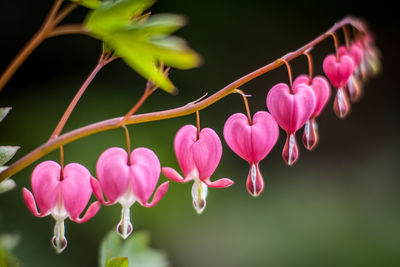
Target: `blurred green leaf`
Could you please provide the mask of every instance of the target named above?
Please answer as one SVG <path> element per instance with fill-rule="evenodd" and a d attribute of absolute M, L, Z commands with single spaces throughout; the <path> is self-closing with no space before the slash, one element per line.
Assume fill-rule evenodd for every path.
<path fill-rule="evenodd" d="M 0 166 L 4 165 L 7 162 L 12 158 L 19 149 L 21 147 L 17 146 L 0 146 Z"/>
<path fill-rule="evenodd" d="M 171 34 L 186 24 L 186 20 L 183 16 L 171 14 L 148 15 L 140 16 L 145 9 L 151 6 L 155 2 L 152 0 L 121 0 L 113 2 L 105 2 L 97 9 L 89 14 L 85 24 L 87 28 L 94 37 L 102 40 L 109 47 L 115 50 L 115 54 L 122 58 L 126 63 L 146 79 L 151 81 L 159 87 L 172 94 L 176 93 L 176 89 L 172 83 L 157 66 L 161 63 L 170 66 L 182 69 L 188 69 L 198 66 L 201 62 L 201 57 L 194 51 L 187 46 L 185 41 L 177 37 L 169 36 Z"/>
<path fill-rule="evenodd" d="M 8 113 L 12 108 L 10 107 L 2 107 L 4 108 L 0 108 L 0 122 L 5 118 Z"/>
<path fill-rule="evenodd" d="M 0 182 L 0 194 L 5 193 L 15 188 L 16 186 L 16 184 L 14 180 L 8 178 Z M 0 167 L 0 172 L 4 169 L 7 167 Z"/>
<path fill-rule="evenodd" d="M 106 264 L 106 267 L 126 267 L 130 266 L 128 264 L 128 259 L 126 258 L 119 257 L 111 259 L 111 261 Z"/>
<path fill-rule="evenodd" d="M 16 234 L 2 234 L 0 237 L 0 267 L 15 267 L 19 266 L 19 264 L 17 259 L 11 252 L 18 244 L 20 240 L 20 235 Z"/>
<path fill-rule="evenodd" d="M 131 23 L 133 18 L 141 14 L 144 10 L 148 8 L 156 2 L 153 0 L 118 0 L 114 1 L 107 1 L 102 3 L 100 7 L 99 7 L 88 15 L 85 25 L 92 33 L 97 34 L 101 36 L 106 35 L 116 30 L 123 28 Z"/>
<path fill-rule="evenodd" d="M 101 4 L 102 2 L 99 0 L 70 0 L 74 2 L 79 2 L 80 5 L 93 9 L 94 9 L 98 8 Z"/>
<path fill-rule="evenodd" d="M 100 257 L 99 261 L 101 267 L 105 266 L 107 260 L 107 256 L 114 257 L 126 257 L 129 261 L 129 267 L 164 267 L 168 266 L 168 262 L 164 253 L 149 247 L 149 237 L 147 233 L 143 232 L 135 232 L 128 238 L 124 240 L 113 230 L 104 238 L 100 248 Z"/>

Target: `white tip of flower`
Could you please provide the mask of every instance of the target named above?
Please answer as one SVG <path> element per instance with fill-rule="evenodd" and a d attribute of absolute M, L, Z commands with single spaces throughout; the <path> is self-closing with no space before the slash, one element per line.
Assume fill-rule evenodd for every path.
<path fill-rule="evenodd" d="M 7 192 L 15 188 L 16 186 L 16 184 L 14 180 L 10 179 L 7 179 L 1 182 L 0 183 L 0 194 L 3 193 Z"/>
<path fill-rule="evenodd" d="M 288 164 L 290 165 L 292 164 L 293 152 L 294 152 L 295 140 L 294 134 L 290 134 L 289 141 L 289 153 Z"/>
<path fill-rule="evenodd" d="M 206 206 L 206 199 L 208 191 L 208 188 L 206 184 L 197 179 L 196 178 L 192 187 L 193 206 L 197 213 L 200 214 L 203 212 Z"/>
<path fill-rule="evenodd" d="M 123 206 L 121 216 L 121 221 L 118 223 L 117 227 L 117 231 L 120 236 L 124 239 L 125 239 L 132 233 L 133 229 L 133 227 L 130 221 L 130 206 L 126 207 L 127 206 Z"/>
<path fill-rule="evenodd" d="M 253 193 L 255 197 L 257 194 L 257 188 L 256 183 L 257 173 L 255 164 L 252 164 L 251 169 L 251 179 L 253 186 Z"/>
<path fill-rule="evenodd" d="M 52 244 L 54 248 L 55 248 L 57 253 L 59 253 L 63 252 L 67 245 L 67 241 L 65 237 L 65 231 L 64 224 L 64 220 L 57 220 L 54 229 L 54 235 L 52 239 Z"/>

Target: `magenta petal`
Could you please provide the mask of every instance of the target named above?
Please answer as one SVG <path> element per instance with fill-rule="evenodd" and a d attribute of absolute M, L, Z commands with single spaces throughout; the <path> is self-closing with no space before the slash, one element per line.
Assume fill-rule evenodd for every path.
<path fill-rule="evenodd" d="M 33 215 L 39 217 L 43 217 L 47 215 L 46 213 L 44 214 L 38 212 L 35 200 L 33 195 L 28 189 L 24 188 L 23 189 L 23 197 L 29 209 Z"/>
<path fill-rule="evenodd" d="M 249 125 L 248 118 L 243 113 L 237 113 L 230 116 L 227 120 L 224 126 L 224 130 L 223 132 L 225 141 L 232 150 L 233 151 L 242 158 L 247 161 L 253 161 L 253 155 L 251 139 L 251 125 Z"/>
<path fill-rule="evenodd" d="M 224 136 L 228 145 L 234 152 L 247 161 L 251 163 L 260 161 L 266 157 L 277 141 L 279 133 L 278 125 L 273 118 L 268 112 L 260 111 L 253 116 L 252 125 L 249 125 L 247 117 L 243 114 L 239 113 L 232 115 L 226 122 L 224 128 Z"/>
<path fill-rule="evenodd" d="M 323 69 L 326 75 L 334 87 L 338 89 L 344 87 L 352 74 L 354 69 L 354 63 L 351 57 L 346 55 L 340 56 L 339 60 L 338 62 L 335 55 L 332 54 L 327 56 L 324 60 L 323 65 Z"/>
<path fill-rule="evenodd" d="M 64 167 L 63 172 L 64 179 L 60 182 L 60 186 L 65 209 L 69 214 L 71 218 L 77 218 L 82 212 L 86 206 L 90 198 L 92 193 L 92 189 L 90 183 L 91 175 L 89 171 L 82 165 L 75 163 L 71 163 Z"/>
<path fill-rule="evenodd" d="M 161 169 L 160 163 L 158 158 L 154 152 L 150 149 L 141 147 L 133 150 L 130 156 L 131 160 L 131 166 L 132 188 L 134 194 L 142 204 L 147 202 L 154 190 L 157 184 L 160 175 Z"/>
<path fill-rule="evenodd" d="M 45 214 L 49 212 L 56 204 L 59 197 L 60 191 L 59 189 L 61 168 L 59 164 L 53 161 L 45 161 L 36 166 L 32 174 L 32 187 L 35 198 L 41 214 Z"/>
<path fill-rule="evenodd" d="M 84 223 L 86 222 L 95 216 L 101 207 L 101 203 L 97 201 L 93 203 L 92 203 L 87 210 L 85 214 L 82 218 L 76 217 L 77 218 L 72 218 L 70 219 L 78 223 Z"/>
<path fill-rule="evenodd" d="M 272 87 L 267 96 L 267 106 L 271 114 L 282 129 L 288 132 L 295 132 L 303 126 L 310 117 L 314 110 L 316 102 L 315 96 L 311 88 L 304 84 L 298 84 L 294 90 L 294 94 L 291 93 L 288 84 L 280 83 Z"/>
<path fill-rule="evenodd" d="M 185 125 L 178 131 L 174 140 L 174 147 L 177 159 L 180 166 L 185 177 L 194 169 L 193 153 L 192 148 L 193 144 L 196 142 L 197 130 L 193 125 Z"/>
<path fill-rule="evenodd" d="M 316 104 L 313 112 L 310 118 L 314 118 L 318 116 L 321 112 L 329 99 L 331 92 L 329 82 L 322 76 L 317 76 L 313 78 L 311 82 L 308 76 L 303 74 L 303 75 L 298 76 L 293 83 L 293 88 L 296 89 L 299 84 L 303 83 L 309 85 L 313 91 L 316 99 Z"/>
<path fill-rule="evenodd" d="M 128 186 L 129 180 L 129 175 L 128 156 L 126 151 L 121 148 L 117 147 L 112 147 L 103 152 L 100 156 L 97 162 L 96 168 L 97 176 L 104 193 L 108 200 L 112 203 L 116 202 L 118 198 L 126 192 Z"/>
<path fill-rule="evenodd" d="M 192 179 L 186 179 L 179 174 L 175 169 L 168 167 L 164 167 L 161 169 L 163 174 L 168 178 L 176 182 L 181 183 L 185 183 L 191 180 Z"/>
<path fill-rule="evenodd" d="M 105 201 L 104 197 L 103 196 L 103 192 L 100 185 L 99 181 L 92 177 L 91 176 L 90 185 L 91 183 L 92 190 L 95 196 L 101 204 L 106 205 L 110 205 L 115 204 L 109 201 Z"/>
<path fill-rule="evenodd" d="M 209 178 L 205 179 L 201 181 L 206 184 L 208 187 L 215 188 L 225 188 L 231 186 L 234 182 L 231 180 L 227 178 L 218 179 L 218 180 L 212 182 Z"/>
<path fill-rule="evenodd" d="M 194 143 L 192 147 L 193 153 L 193 159 L 197 168 L 199 175 L 200 181 L 211 177 L 218 165 L 222 155 L 222 145 L 220 140 L 218 136 L 215 131 L 209 128 L 205 128 L 201 130 L 199 139 Z"/>
<path fill-rule="evenodd" d="M 158 187 L 153 197 L 153 199 L 150 203 L 144 202 L 146 203 L 142 203 L 141 202 L 142 206 L 148 207 L 152 207 L 154 206 L 160 201 L 167 191 L 169 187 L 169 181 L 166 181 Z"/>

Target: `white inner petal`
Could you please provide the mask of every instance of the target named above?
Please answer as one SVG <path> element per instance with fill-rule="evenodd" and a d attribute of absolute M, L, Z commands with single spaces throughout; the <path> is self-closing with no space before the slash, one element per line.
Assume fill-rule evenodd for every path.
<path fill-rule="evenodd" d="M 257 174 L 256 172 L 256 168 L 255 164 L 252 164 L 251 169 L 251 179 L 253 186 L 254 195 L 257 195 L 256 188 L 256 178 Z"/>
<path fill-rule="evenodd" d="M 295 141 L 294 134 L 290 134 L 289 141 L 289 154 L 288 160 L 289 166 L 292 162 L 292 156 L 294 149 Z"/>

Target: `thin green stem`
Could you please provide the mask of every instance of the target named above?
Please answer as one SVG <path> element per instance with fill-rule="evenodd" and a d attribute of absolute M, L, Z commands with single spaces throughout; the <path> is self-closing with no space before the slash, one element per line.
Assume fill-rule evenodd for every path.
<path fill-rule="evenodd" d="M 362 22 L 351 17 L 347 17 L 337 23 L 330 29 L 312 41 L 297 50 L 282 57 L 240 78 L 208 97 L 200 101 L 195 101 L 184 106 L 168 110 L 130 116 L 125 125 L 136 124 L 173 118 L 180 117 L 194 113 L 207 107 L 217 102 L 228 95 L 234 92 L 234 90 L 246 83 L 262 75 L 283 65 L 285 60 L 290 61 L 301 55 L 306 51 L 328 38 L 331 34 L 344 25 L 351 25 L 361 32 L 365 31 L 365 27 Z M 119 117 L 88 125 L 71 131 L 51 140 L 37 148 L 17 161 L 10 165 L 7 169 L 0 173 L 0 182 L 8 177 L 17 173 L 37 160 L 58 148 L 60 145 L 64 145 L 93 134 L 113 129 L 120 127 L 120 123 L 123 118 Z"/>

